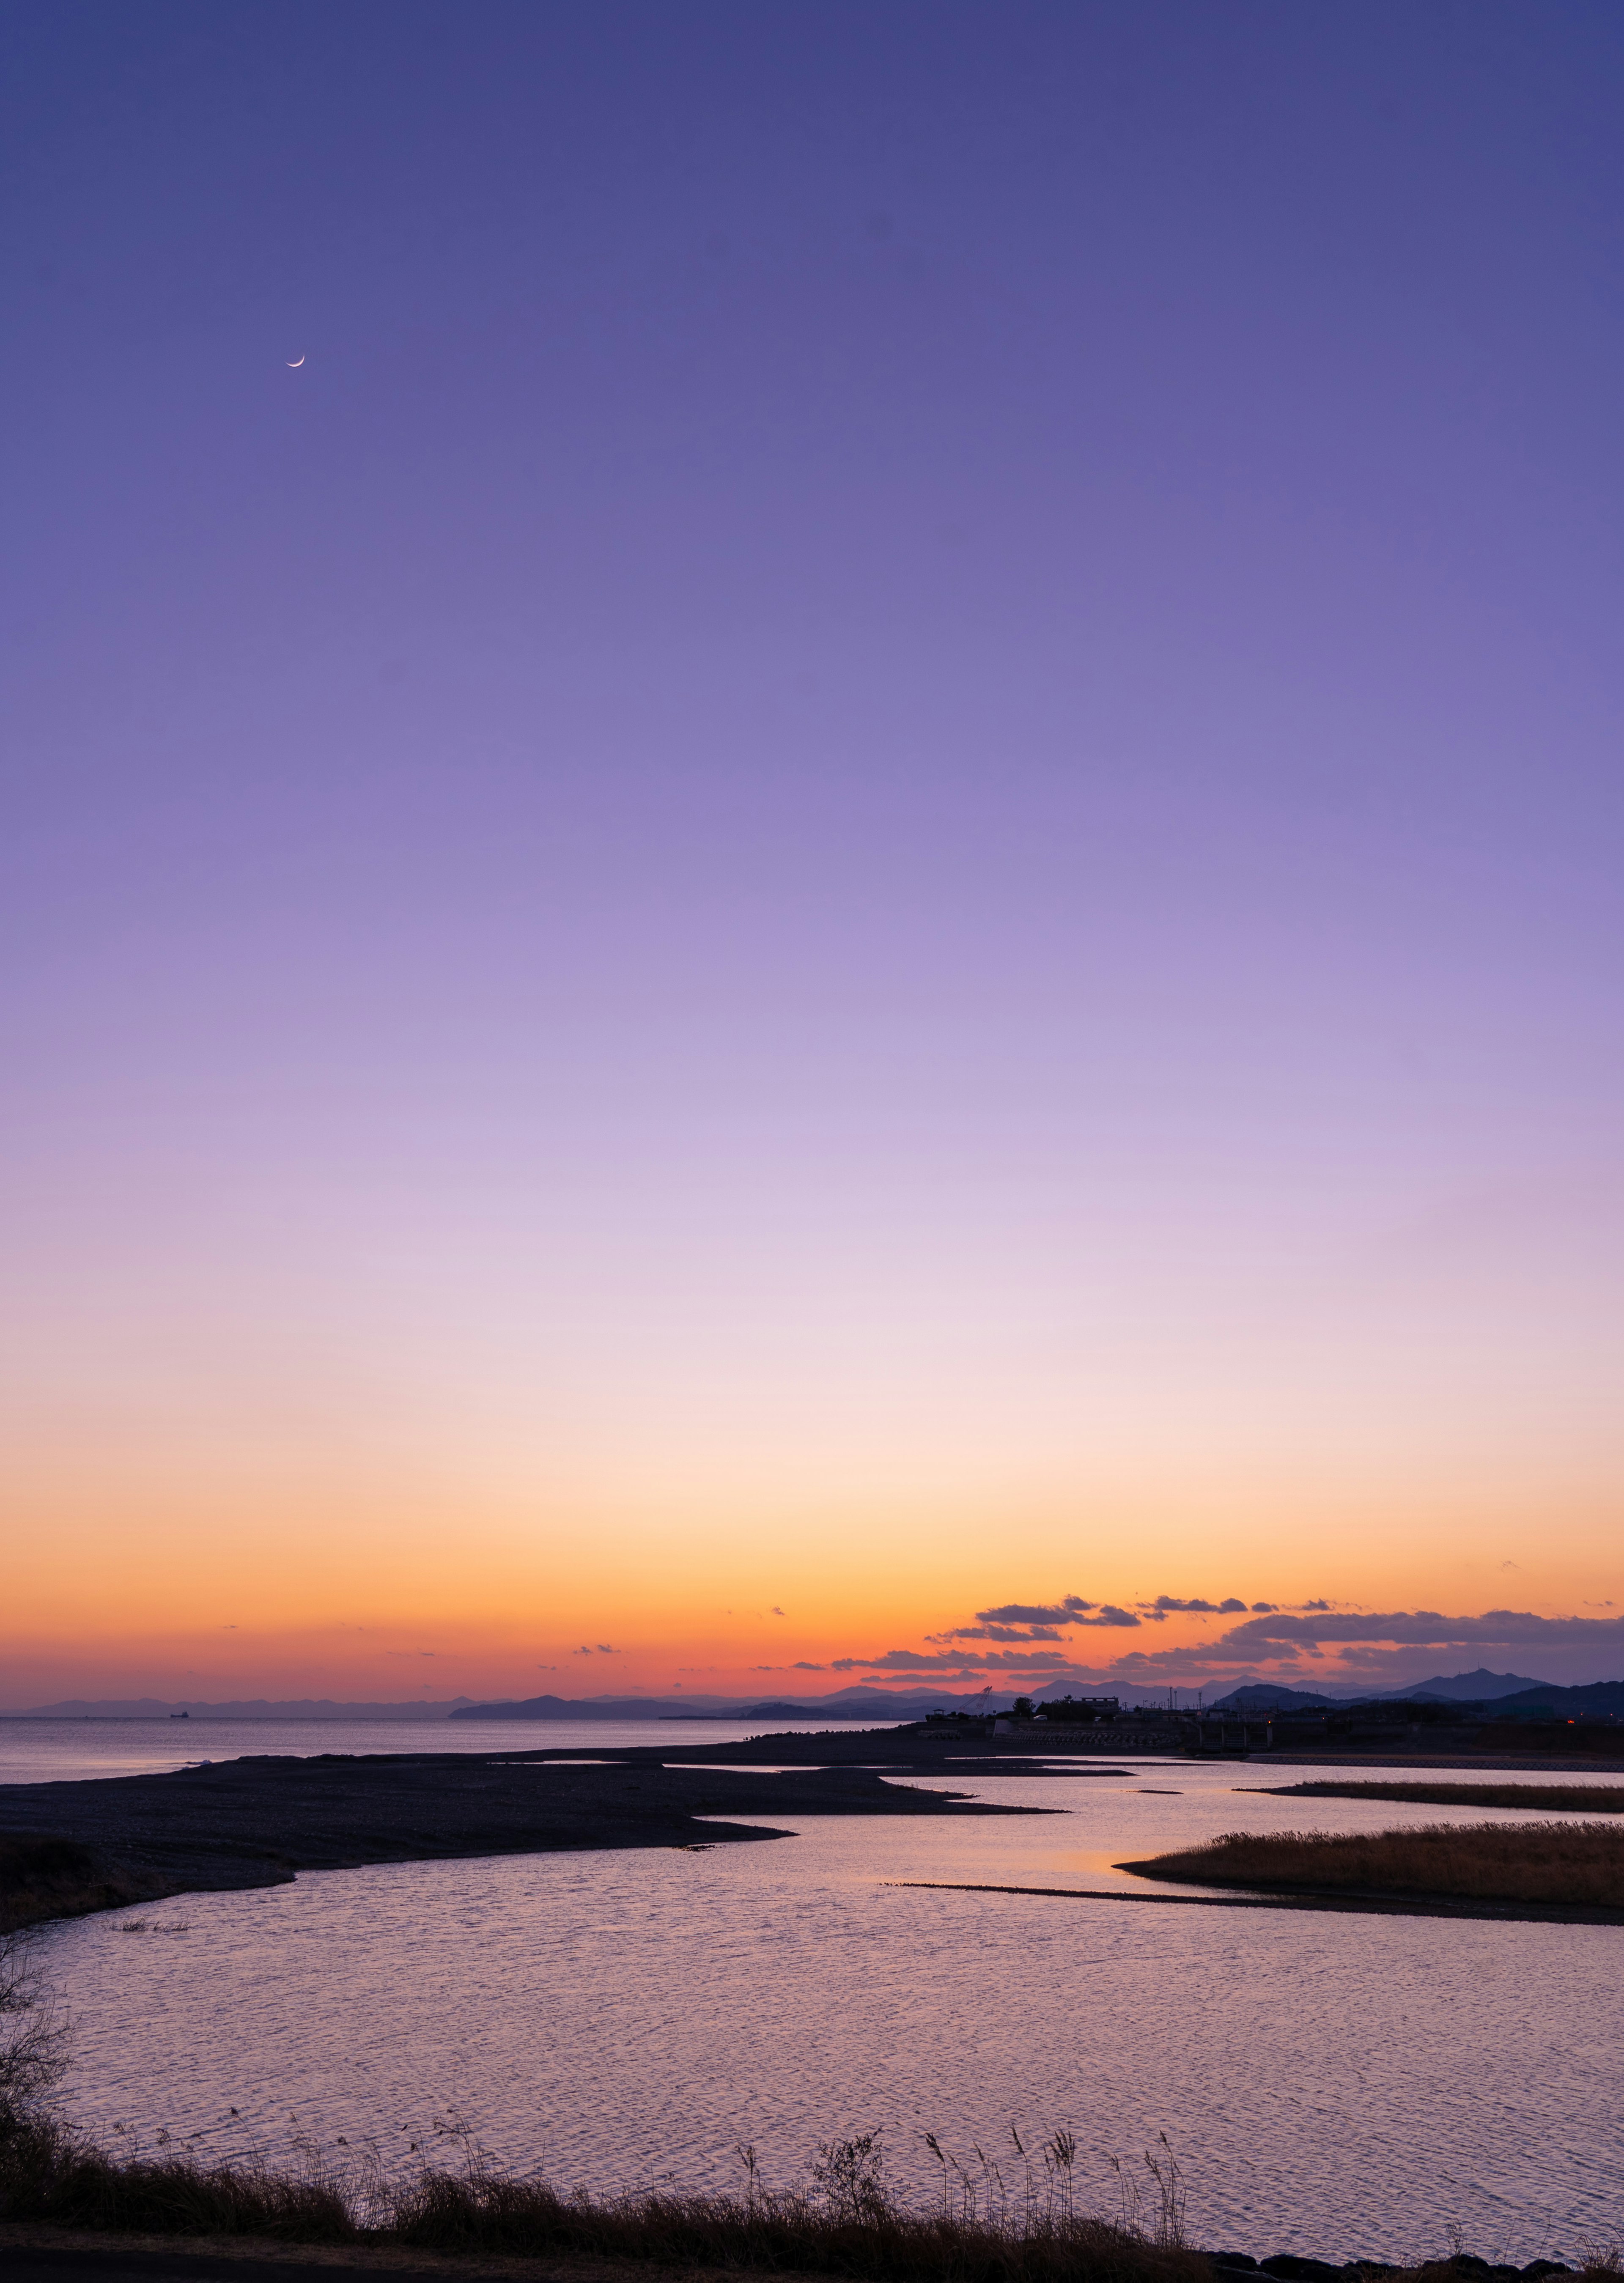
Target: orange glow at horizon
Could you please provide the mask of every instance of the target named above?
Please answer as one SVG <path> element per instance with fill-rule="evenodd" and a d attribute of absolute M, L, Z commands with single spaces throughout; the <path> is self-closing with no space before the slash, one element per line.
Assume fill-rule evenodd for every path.
<path fill-rule="evenodd" d="M 188 1499 L 136 1485 L 74 1513 L 58 1479 L 46 1530 L 19 1531 L 4 1635 L 4 1703 L 14 1709 L 61 1697 L 326 1697 L 361 1701 L 631 1693 L 814 1696 L 870 1679 L 964 1692 L 1045 1685 L 1045 1671 L 976 1660 L 1026 1653 L 992 1642 L 932 1643 L 991 1605 L 1076 1594 L 1139 1615 L 1136 1627 L 1082 1626 L 1040 1648 L 1063 1667 L 1107 1678 L 1123 1658 L 1156 1657 L 1127 1677 L 1134 1689 L 1221 1679 L 1229 1617 L 1152 1614 L 1155 1596 L 1457 1613 L 1512 1606 L 1566 1617 L 1624 1593 L 1608 1500 L 1595 1486 L 1572 1487 L 1564 1554 L 1528 1575 L 1538 1506 L 1515 1482 L 1368 1516 L 1370 1492 L 1350 1488 L 1336 1506 L 1283 1482 L 1270 1497 L 1193 1505 L 1177 1484 L 1157 1503 L 1108 1488 L 1077 1502 L 1028 1484 L 1024 1500 L 864 1498 L 817 1485 L 773 1508 L 764 1486 L 729 1510 L 717 1496 L 648 1505 L 639 1486 L 574 1500 L 562 1492 L 512 1503 L 419 1488 L 333 1500 L 284 1477 L 268 1484 L 195 1484 Z M 1309 1685 L 1367 1671 L 1358 1654 L 1334 1644 L 1296 1657 L 1266 1646 L 1228 1656 L 1228 1669 Z M 1522 1671 L 1530 1653 L 1455 1660 Z M 887 1671 L 888 1651 L 919 1662 Z"/>
<path fill-rule="evenodd" d="M 1137 1249 L 1114 1223 L 1106 1190 L 1062 1212 L 1049 1191 L 1007 1207 L 994 1185 L 843 1227 L 835 1182 L 807 1224 L 764 1237 L 758 1196 L 731 1222 L 719 1168 L 672 1180 L 663 1207 L 681 1237 L 640 1253 L 621 1231 L 600 1253 L 574 1230 L 512 1235 L 484 1204 L 462 1223 L 438 1190 L 424 1224 L 346 1176 L 354 1215 L 291 1216 L 285 1243 L 260 1225 L 172 1261 L 132 1219 L 120 1235 L 77 1229 L 34 1264 L 35 1311 L 14 1313 L 0 1386 L 8 1453 L 0 1704 L 113 1695 L 408 1697 L 695 1690 L 733 1697 L 823 1693 L 877 1673 L 952 1689 L 1041 1684 L 1045 1667 L 1005 1657 L 1020 1642 L 935 1643 L 992 1607 L 1074 1593 L 1141 1614 L 1138 1626 L 1062 1629 L 1054 1667 L 1146 1688 L 1255 1672 L 1294 1680 L 1413 1677 L 1486 1663 L 1550 1679 L 1609 1677 L 1620 1661 L 1599 1633 L 1545 1639 L 1538 1624 L 1624 1609 L 1611 1350 L 1598 1330 L 1605 1256 L 1540 1254 L 1537 1279 L 1570 1275 L 1558 1331 L 1531 1358 L 1516 1311 L 1480 1305 L 1481 1270 L 1417 1273 L 1393 1242 L 1361 1251 L 1351 1227 L 1320 1230 L 1305 1204 L 1260 1266 L 1213 1198 L 1210 1227 L 1182 1199 L 1182 1251 L 1159 1223 Z M 1524 1644 L 1400 1656 L 1405 1643 L 1244 1641 L 1227 1656 L 1219 1619 L 1142 1613 L 1158 1596 L 1472 1617 L 1502 1608 L 1533 1615 Z M 1292 1250 L 1315 1227 L 1312 1275 Z"/>

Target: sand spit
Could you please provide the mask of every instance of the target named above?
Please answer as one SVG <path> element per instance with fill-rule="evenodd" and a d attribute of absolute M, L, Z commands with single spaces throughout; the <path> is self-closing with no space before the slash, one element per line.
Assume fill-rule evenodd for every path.
<path fill-rule="evenodd" d="M 248 1757 L 157 1774 L 0 1787 L 0 1923 L 16 1926 L 180 1892 L 258 1887 L 286 1882 L 303 1870 L 409 1861 L 592 1849 L 700 1847 L 789 1836 L 785 1830 L 730 1822 L 728 1817 L 980 1815 L 1045 1812 L 983 1805 L 951 1790 L 894 1786 L 873 1767 L 813 1765 L 747 1772 L 714 1766 L 651 1746 L 615 1755 L 598 1765 L 550 1764 L 547 1751 Z M 44 1883 L 37 1874 L 41 1855 L 51 1856 L 59 1874 Z"/>

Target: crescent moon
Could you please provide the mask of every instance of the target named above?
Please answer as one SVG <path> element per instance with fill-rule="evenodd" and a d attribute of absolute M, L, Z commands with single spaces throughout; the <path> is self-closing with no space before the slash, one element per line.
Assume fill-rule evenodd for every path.
<path fill-rule="evenodd" d="M 289 369 L 299 369 L 306 360 L 305 355 L 301 355 L 298 360 L 286 361 Z"/>

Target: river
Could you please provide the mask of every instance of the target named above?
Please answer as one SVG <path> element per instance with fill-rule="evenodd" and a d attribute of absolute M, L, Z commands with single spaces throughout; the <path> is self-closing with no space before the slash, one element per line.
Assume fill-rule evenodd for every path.
<path fill-rule="evenodd" d="M 1107 2210 L 1164 2134 L 1185 2175 L 1193 2240 L 1254 2252 L 1402 2258 L 1447 2252 L 1452 2231 L 1488 2260 L 1564 2256 L 1618 2238 L 1624 2212 L 1624 2123 L 1615 2095 L 1624 2032 L 1624 1929 L 1175 1906 L 920 1890 L 908 1880 L 1145 1889 L 1113 1865 L 1232 1827 L 1362 1829 L 1462 1812 L 1256 1796 L 1246 1786 L 1291 1780 L 1289 1771 L 1142 1760 L 1061 1781 L 987 1772 L 985 1761 L 953 1780 L 979 1797 L 1064 1810 L 1052 1817 L 958 1821 L 805 1819 L 779 1843 L 409 1865 L 302 1874 L 291 1887 L 190 1897 L 50 1928 L 41 1944 L 75 2022 L 68 2112 L 95 2131 L 153 2147 L 164 2131 L 201 2153 L 287 2154 L 313 2144 L 348 2162 L 369 2142 L 392 2173 L 447 2147 L 443 2127 L 465 2129 L 501 2164 L 601 2190 L 667 2180 L 694 2187 L 739 2182 L 738 2146 L 753 2143 L 769 2185 L 796 2185 L 820 2141 L 881 2129 L 897 2187 L 925 2198 L 936 2174 L 927 2131 L 978 2178 L 977 2151 L 1018 2177 L 1012 2133 L 1033 2147 L 1061 2125 L 1077 2133 L 1079 2193 Z M 524 1726 L 530 1745 L 703 1741 L 697 1726 L 583 1734 Z M 437 1723 L 437 1747 L 512 1745 L 512 1736 Z"/>

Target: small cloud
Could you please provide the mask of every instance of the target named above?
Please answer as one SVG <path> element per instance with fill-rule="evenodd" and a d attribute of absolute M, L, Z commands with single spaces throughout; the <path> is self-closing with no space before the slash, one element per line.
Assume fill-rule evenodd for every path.
<path fill-rule="evenodd" d="M 558 1669 L 554 1664 L 538 1664 L 533 1669 L 545 1671 L 554 1671 Z"/>
<path fill-rule="evenodd" d="M 1006 1671 L 1042 1675 L 1074 1674 L 1085 1678 L 1085 1669 L 1074 1664 L 1063 1650 L 1039 1648 L 1024 1649 L 1010 1648 L 961 1652 L 942 1649 L 929 1653 L 893 1648 L 882 1654 L 835 1659 L 828 1669 L 839 1671 L 864 1671 L 871 1677 L 926 1672 L 937 1677 L 967 1677 L 976 1671 Z"/>
<path fill-rule="evenodd" d="M 1328 1612 L 1333 1605 L 1324 1599 L 1314 1599 L 1297 1606 L 1304 1612 Z"/>
<path fill-rule="evenodd" d="M 1252 1614 L 1270 1615 L 1278 1614 L 1278 1606 L 1263 1601 L 1258 1601 L 1251 1605 Z"/>
<path fill-rule="evenodd" d="M 1076 1622 L 1082 1613 L 1094 1609 L 1097 1604 L 1075 1595 L 1067 1595 L 1055 1604 L 1048 1605 L 1010 1604 L 975 1612 L 978 1624 L 1061 1625 Z"/>
<path fill-rule="evenodd" d="M 824 1664 L 799 1661 L 789 1669 L 810 1671 L 822 1671 L 828 1669 Z"/>
<path fill-rule="evenodd" d="M 928 1640 L 938 1644 L 948 1643 L 957 1640 L 990 1640 L 1010 1642 L 1041 1640 L 1059 1642 L 1062 1637 L 1060 1632 L 1049 1625 L 1036 1625 L 1017 1627 L 1000 1624 L 990 1624 L 951 1629 L 947 1632 L 924 1636 Z"/>
<path fill-rule="evenodd" d="M 787 1615 L 781 1608 L 774 1605 L 772 1609 L 771 1613 L 773 1617 L 782 1618 Z"/>
<path fill-rule="evenodd" d="M 976 1625 L 934 1637 L 944 1641 L 960 1638 L 1015 1640 L 1053 1640 L 1059 1638 L 1055 1628 L 1138 1626 L 1142 1618 L 1114 1605 L 1102 1605 L 1069 1594 L 1053 1605 L 1010 1604 L 975 1612 Z"/>
<path fill-rule="evenodd" d="M 1246 1613 L 1247 1606 L 1244 1601 L 1237 1598 L 1231 1597 L 1224 1600 L 1219 1605 L 1219 1614 Z"/>
<path fill-rule="evenodd" d="M 612 1655 L 620 1653 L 610 1645 L 599 1642 L 596 1646 L 598 1654 L 608 1655 Z"/>
<path fill-rule="evenodd" d="M 1502 1561 L 1499 1566 L 1503 1570 L 1519 1570 L 1521 1566 L 1514 1561 L 1507 1559 Z"/>

